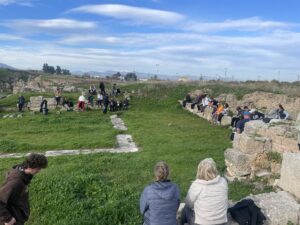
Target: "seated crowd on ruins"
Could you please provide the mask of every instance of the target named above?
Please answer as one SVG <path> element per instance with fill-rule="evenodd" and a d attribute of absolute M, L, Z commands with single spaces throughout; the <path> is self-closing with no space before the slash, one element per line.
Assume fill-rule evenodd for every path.
<path fill-rule="evenodd" d="M 246 123 L 252 120 L 261 120 L 266 123 L 271 123 L 277 120 L 285 120 L 289 118 L 289 114 L 280 103 L 277 108 L 273 110 L 266 115 L 254 108 L 250 109 L 247 105 L 242 108 L 239 106 L 236 107 L 236 112 L 231 118 L 231 128 L 233 129 L 233 133 L 230 139 L 233 139 L 234 133 L 242 133 L 244 129 Z M 188 93 L 185 98 L 182 102 L 183 107 L 186 107 L 187 103 L 191 103 L 190 104 L 191 109 L 197 109 L 199 113 L 204 113 L 207 108 L 211 109 L 211 113 L 212 123 L 217 124 L 221 124 L 222 118 L 231 114 L 228 103 L 223 103 L 212 97 L 209 97 L 208 94 L 201 94 L 196 96 L 194 100 L 192 98 L 190 94 Z"/>
<path fill-rule="evenodd" d="M 122 98 L 123 94 L 120 89 L 116 87 L 116 84 L 113 84 L 112 90 L 110 92 L 106 92 L 102 81 L 99 86 L 99 90 L 97 90 L 95 86 L 90 86 L 90 87 L 87 93 L 83 92 L 79 97 L 76 105 L 78 110 L 85 111 L 87 108 L 92 109 L 102 109 L 103 113 L 107 113 L 108 109 L 111 112 L 119 111 L 123 110 L 127 110 L 129 106 L 129 101 L 128 97 Z M 54 97 L 55 107 L 59 107 L 59 106 L 63 107 L 67 111 L 73 111 L 75 104 L 68 98 L 63 96 L 61 88 L 56 88 L 54 92 Z M 19 112 L 21 112 L 24 110 L 26 103 L 25 97 L 23 95 L 19 95 L 17 105 Z M 40 103 L 40 109 L 39 111 L 45 115 L 47 115 L 49 110 L 48 106 L 48 102 L 45 98 Z"/>

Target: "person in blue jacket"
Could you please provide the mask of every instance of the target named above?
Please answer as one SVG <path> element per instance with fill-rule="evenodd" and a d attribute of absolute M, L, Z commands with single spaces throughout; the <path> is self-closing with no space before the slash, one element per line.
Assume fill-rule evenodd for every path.
<path fill-rule="evenodd" d="M 140 211 L 143 216 L 144 221 L 143 225 L 177 225 L 176 216 L 177 212 L 180 202 L 180 191 L 177 185 L 168 179 L 169 173 L 169 168 L 166 162 L 161 161 L 156 164 L 154 168 L 155 181 L 151 184 L 146 187 L 145 188 L 140 198 Z"/>

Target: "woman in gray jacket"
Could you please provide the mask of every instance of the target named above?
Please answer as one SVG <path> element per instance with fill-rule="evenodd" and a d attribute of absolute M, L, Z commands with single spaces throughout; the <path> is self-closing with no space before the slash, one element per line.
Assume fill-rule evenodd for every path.
<path fill-rule="evenodd" d="M 164 162 L 158 162 L 154 168 L 155 181 L 151 184 L 145 188 L 140 198 L 140 211 L 143 216 L 144 220 L 144 225 L 177 225 L 176 215 L 180 202 L 180 193 L 179 189 L 177 185 L 168 180 L 169 173 L 169 169 L 168 165 Z"/>

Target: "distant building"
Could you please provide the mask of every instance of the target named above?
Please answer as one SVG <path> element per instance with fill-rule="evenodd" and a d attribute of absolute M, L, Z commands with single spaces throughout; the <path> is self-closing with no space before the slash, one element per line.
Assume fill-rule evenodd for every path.
<path fill-rule="evenodd" d="M 186 76 L 183 76 L 181 77 L 176 81 L 181 82 L 187 82 L 191 80 Z"/>

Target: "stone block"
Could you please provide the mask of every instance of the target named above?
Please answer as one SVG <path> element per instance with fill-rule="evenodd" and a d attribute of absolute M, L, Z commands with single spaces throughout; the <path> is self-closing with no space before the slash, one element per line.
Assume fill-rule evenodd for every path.
<path fill-rule="evenodd" d="M 257 206 L 261 208 L 262 211 L 266 218 L 265 225 L 286 225 L 289 221 L 293 224 L 299 224 L 300 212 L 300 206 L 294 198 L 288 193 L 284 191 L 281 191 L 277 193 L 271 192 L 273 193 L 266 193 L 253 196 L 249 197 L 254 201 Z"/>
<path fill-rule="evenodd" d="M 267 127 L 267 126 L 263 121 L 259 120 L 252 120 L 254 121 L 250 121 L 245 124 L 244 133 L 248 135 L 249 136 L 255 136 L 257 132 L 258 129 L 260 129 L 260 130 Z"/>
<path fill-rule="evenodd" d="M 271 142 L 268 138 L 262 137 L 250 137 L 245 133 L 241 133 L 243 134 L 236 134 L 233 143 L 233 147 L 240 150 L 241 151 L 248 154 L 263 153 L 263 152 L 271 150 Z"/>
<path fill-rule="evenodd" d="M 284 153 L 283 155 L 283 159 L 281 169 L 281 174 L 278 186 L 294 195 L 295 196 L 300 200 L 300 153 Z"/>
<path fill-rule="evenodd" d="M 251 174 L 251 164 L 254 159 L 255 156 L 246 154 L 236 149 L 227 149 L 224 154 L 225 158 L 225 162 L 227 167 L 227 171 L 229 176 L 238 177 L 246 176 Z"/>
<path fill-rule="evenodd" d="M 221 121 L 221 125 L 226 126 L 231 124 L 232 117 L 228 116 L 223 116 L 222 120 Z"/>

